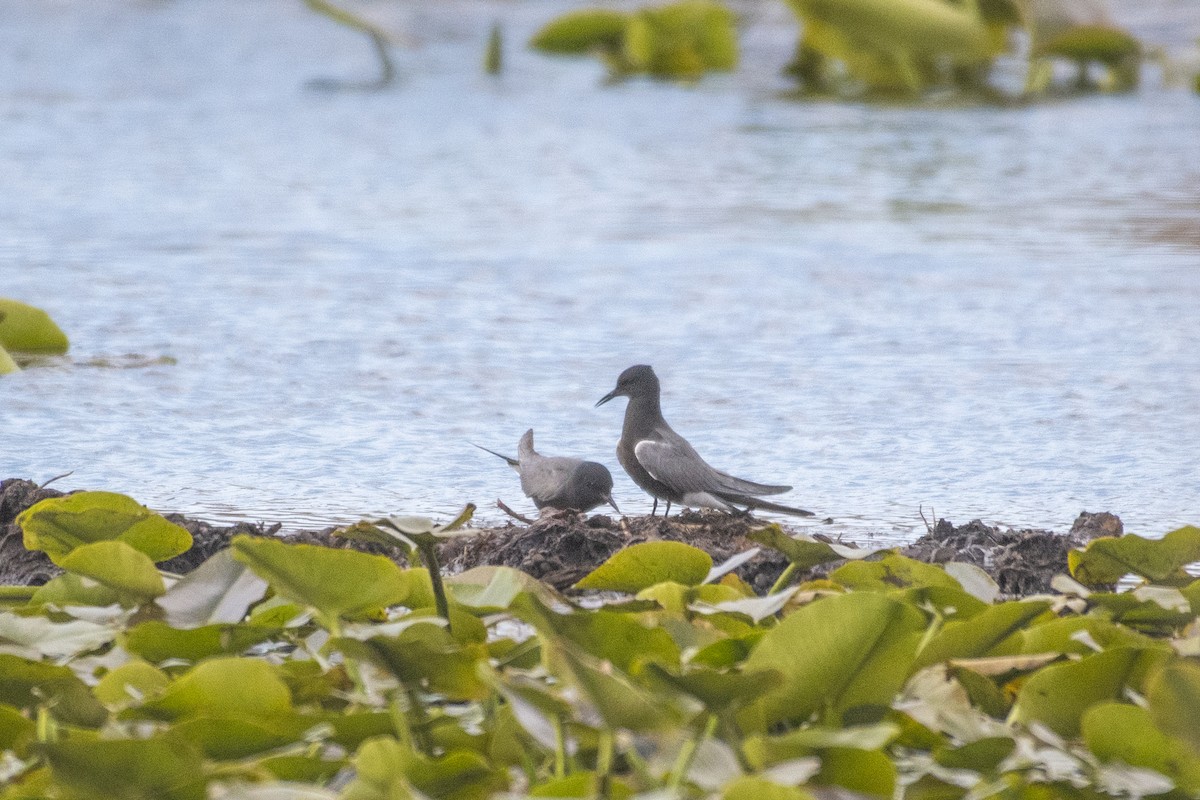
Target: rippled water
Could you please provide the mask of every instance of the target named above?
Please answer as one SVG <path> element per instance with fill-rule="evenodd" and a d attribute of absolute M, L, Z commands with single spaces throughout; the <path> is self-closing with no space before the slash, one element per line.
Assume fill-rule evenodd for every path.
<path fill-rule="evenodd" d="M 623 403 L 591 408 L 630 363 L 651 362 L 663 378 L 665 415 L 715 465 L 753 479 L 796 484 L 787 500 L 832 517 L 855 538 L 909 539 L 922 530 L 919 506 L 955 520 L 1065 528 L 1081 509 L 1116 511 L 1131 530 L 1156 534 L 1200 517 L 1200 97 L 1163 86 L 1154 68 L 1138 95 L 1050 101 L 1024 108 L 875 106 L 789 100 L 777 71 L 792 47 L 794 24 L 782 3 L 751 6 L 744 69 L 690 88 L 637 81 L 606 87 L 598 63 L 545 59 L 516 46 L 566 2 L 374 4 L 371 10 L 414 41 L 396 54 L 404 79 L 388 92 L 328 92 L 305 87 L 311 78 L 369 78 L 375 68 L 364 40 L 284 0 L 78 3 L 6 0 L 0 14 L 0 293 L 44 306 L 73 337 L 71 357 L 0 380 L 0 475 L 44 479 L 74 469 L 61 486 L 125 490 L 153 507 L 218 519 L 282 520 L 291 527 L 330 524 L 377 512 L 447 514 L 471 499 L 485 521 L 500 521 L 494 498 L 528 509 L 511 471 L 468 441 L 507 451 L 531 425 L 543 452 L 591 456 L 613 467 L 621 507 L 642 514 L 650 505 L 614 461 Z M 1198 4 L 1160 0 L 1117 13 L 1140 34 L 1178 51 L 1200 35 Z M 480 73 L 484 40 L 494 18 L 506 25 L 508 70 L 496 81 Z"/>

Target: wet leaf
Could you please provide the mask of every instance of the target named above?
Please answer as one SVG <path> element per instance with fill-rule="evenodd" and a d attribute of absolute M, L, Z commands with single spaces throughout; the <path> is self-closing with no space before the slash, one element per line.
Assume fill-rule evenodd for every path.
<path fill-rule="evenodd" d="M 587 698 L 608 727 L 640 731 L 662 729 L 678 723 L 681 715 L 677 705 L 670 696 L 660 692 L 653 694 L 637 685 L 627 676 L 609 664 L 584 653 L 576 652 L 568 644 L 547 649 L 547 653 L 557 675 L 574 684 Z"/>
<path fill-rule="evenodd" d="M 680 651 L 670 634 L 663 629 L 644 624 L 637 615 L 598 611 L 563 615 L 549 614 L 544 616 L 553 631 L 596 657 L 610 661 L 620 670 L 629 671 L 635 662 L 641 660 L 653 660 L 668 666 L 679 666 Z"/>
<path fill-rule="evenodd" d="M 1192 749 L 1194 754 L 1200 757 L 1200 679 L 1200 664 L 1190 660 L 1178 660 L 1167 665 L 1150 679 L 1147 696 L 1151 716 L 1159 728 L 1187 743 Z"/>
<path fill-rule="evenodd" d="M 1035 50 L 1037 55 L 1058 56 L 1076 61 L 1097 61 L 1109 65 L 1138 54 L 1142 48 L 1138 40 L 1125 31 L 1107 25 L 1080 25 L 1071 27 L 1056 36 L 1037 43 Z"/>
<path fill-rule="evenodd" d="M 168 659 L 181 659 L 196 662 L 208 657 L 221 654 L 237 654 L 278 634 L 280 628 L 246 625 L 209 625 L 198 628 L 177 629 L 155 619 L 137 625 L 127 631 L 122 642 L 126 649 L 155 664 Z"/>
<path fill-rule="evenodd" d="M 1094 615 L 1079 617 L 1066 617 L 1045 621 L 1026 630 L 1023 635 L 1024 643 L 1021 651 L 1027 654 L 1056 653 L 1087 654 L 1100 649 L 1108 649 L 1119 646 L 1128 646 L 1142 648 L 1156 646 L 1155 641 L 1149 637 L 1108 620 Z"/>
<path fill-rule="evenodd" d="M 262 660 L 226 657 L 213 659 L 200 663 L 171 683 L 161 696 L 144 704 L 141 708 L 157 717 L 174 720 L 202 716 L 224 716 L 268 719 L 291 711 L 291 698 L 287 687 L 275 667 Z"/>
<path fill-rule="evenodd" d="M 1166 735 L 1157 727 L 1146 709 L 1125 703 L 1110 702 L 1095 705 L 1084 714 L 1081 724 L 1082 736 L 1087 746 L 1101 761 L 1132 765 L 1157 771 L 1172 778 L 1184 792 L 1190 795 L 1200 794 L 1200 751 L 1189 751 L 1185 744 Z M 1193 718 L 1191 728 L 1195 727 Z"/>
<path fill-rule="evenodd" d="M 721 4 L 707 0 L 683 0 L 665 6 L 641 9 L 632 16 L 626 27 L 623 52 L 625 67 L 631 71 L 672 78 L 698 78 L 707 70 L 729 71 L 736 66 L 738 58 L 736 30 L 733 14 Z"/>
<path fill-rule="evenodd" d="M 62 354 L 68 351 L 68 338 L 43 310 L 12 299 L 0 298 L 0 350 L 36 354 Z"/>
<path fill-rule="evenodd" d="M 844 559 L 851 560 L 860 560 L 883 551 L 878 549 L 859 548 L 823 542 L 803 534 L 792 536 L 785 533 L 779 525 L 773 524 L 746 534 L 747 538 L 780 552 L 801 570 L 805 570 L 820 564 Z"/>
<path fill-rule="evenodd" d="M 161 597 L 156 600 L 157 605 L 165 610 L 167 623 L 176 628 L 194 628 L 217 623 L 235 623 L 242 620 L 251 606 L 262 598 L 267 588 L 267 583 L 249 570 L 244 564 L 234 561 L 231 549 L 222 549 L 176 583 Z"/>
<path fill-rule="evenodd" d="M 814 784 L 839 786 L 849 790 L 876 797 L 891 798 L 894 794 L 897 776 L 895 767 L 885 753 L 874 750 L 832 748 L 821 752 L 821 769 L 812 780 Z"/>
<path fill-rule="evenodd" d="M 1069 551 L 1068 564 L 1072 577 L 1087 586 L 1114 584 L 1130 572 L 1143 577 L 1154 583 L 1181 586 L 1194 580 L 1181 569 L 1187 564 L 1200 560 L 1200 528 L 1187 526 L 1168 533 L 1161 539 L 1153 540 L 1130 534 L 1118 538 L 1103 537 L 1092 540 L 1085 549 Z"/>
<path fill-rule="evenodd" d="M 10 374 L 20 371 L 20 367 L 6 350 L 0 345 L 0 375 Z"/>
<path fill-rule="evenodd" d="M 7 612 L 0 612 L 0 653 L 7 652 L 37 660 L 43 657 L 56 658 L 69 658 L 97 648 L 110 642 L 115 637 L 115 631 L 109 627 L 81 620 L 57 623 L 40 616 L 27 617 Z"/>
<path fill-rule="evenodd" d="M 1016 720 L 1024 722 L 1035 720 L 1042 722 L 1061 736 L 1071 737 L 1079 735 L 1081 717 L 1090 707 L 1099 703 L 1123 699 L 1127 689 L 1143 692 L 1146 675 L 1169 656 L 1162 650 L 1119 647 L 1113 649 L 1087 656 L 1078 661 L 1048 666 L 1030 677 L 1021 687 L 1013 713 Z"/>
<path fill-rule="evenodd" d="M 390 737 L 377 737 L 363 743 L 354 759 L 356 778 L 341 795 L 342 800 L 397 800 L 408 798 L 415 800 L 425 795 L 446 800 L 481 800 L 504 784 L 481 755 L 461 750 L 451 752 L 440 758 L 432 759 L 419 755 Z"/>
<path fill-rule="evenodd" d="M 451 701 L 480 700 L 488 696 L 489 687 L 479 676 L 477 667 L 487 659 L 487 649 L 479 644 L 463 646 L 442 627 L 431 624 L 420 624 L 407 628 L 395 637 L 378 636 L 362 641 L 347 639 L 334 639 L 332 645 L 355 659 L 369 659 L 388 671 L 404 684 L 444 695 Z"/>
<path fill-rule="evenodd" d="M 744 776 L 730 783 L 724 790 L 721 796 L 722 800 L 814 800 L 814 796 L 803 789 L 793 786 L 776 783 L 764 777 L 750 776 Z"/>
<path fill-rule="evenodd" d="M 29 661 L 14 655 L 0 654 L 0 703 L 32 711 L 44 702 L 52 708 L 54 716 L 60 720 L 85 727 L 97 727 L 107 719 L 107 712 L 77 676 L 67 667 Z"/>
<path fill-rule="evenodd" d="M 35 738 L 36 724 L 22 714 L 19 710 L 10 705 L 0 704 L 0 753 L 7 750 L 22 752 L 27 744 Z"/>
<path fill-rule="evenodd" d="M 22 513 L 16 521 L 24 533 L 24 544 L 27 549 L 45 551 L 54 563 L 62 565 L 62 559 L 77 547 L 97 542 L 118 540 L 149 557 L 154 562 L 164 561 L 187 551 L 192 545 L 191 535 L 183 528 L 170 522 L 124 495 L 107 492 L 81 492 L 43 500 Z"/>
<path fill-rule="evenodd" d="M 31 605 L 53 605 L 63 609 L 72 606 L 87 606 L 104 607 L 119 604 L 122 597 L 117 591 L 76 574 L 64 573 L 52 579 L 42 586 L 36 589 L 31 599 Z"/>
<path fill-rule="evenodd" d="M 138 704 L 161 693 L 171 681 L 164 672 L 144 661 L 133 660 L 115 668 L 107 673 L 93 689 L 94 696 L 111 709 L 115 710 L 134 704 Z"/>
<path fill-rule="evenodd" d="M 574 588 L 616 591 L 635 593 L 660 582 L 673 581 L 690 587 L 703 583 L 712 567 L 711 557 L 702 550 L 679 542 L 669 541 L 655 541 L 637 544 L 624 548 L 613 555 L 607 561 L 576 584 Z"/>
<path fill-rule="evenodd" d="M 934 757 L 938 764 L 947 768 L 971 770 L 981 773 L 987 773 L 993 770 L 1012 753 L 1016 745 L 1015 740 L 1006 736 L 995 736 L 980 739 L 955 747 L 945 747 L 935 752 Z"/>
<path fill-rule="evenodd" d="M 888 705 L 911 671 L 917 645 L 926 624 L 925 616 L 911 606 L 875 592 L 823 598 L 795 611 L 764 635 L 745 662 L 746 670 L 774 669 L 784 676 L 775 689 L 747 710 L 759 709 L 761 716 L 753 730 L 784 721 L 800 721 L 825 708 L 835 720 L 845 710 L 864 704 Z"/>
<path fill-rule="evenodd" d="M 95 581 L 114 591 L 123 605 L 136 605 L 148 602 L 165 593 L 165 587 L 162 577 L 149 557 L 121 540 L 95 542 L 77 547 L 60 559 L 60 566 L 67 571 Z"/>
<path fill-rule="evenodd" d="M 584 55 L 596 49 L 610 51 L 620 49 L 629 15 L 618 11 L 605 9 L 584 9 L 567 13 L 550 22 L 538 31 L 530 41 L 530 47 L 546 53 L 572 55 Z"/>
<path fill-rule="evenodd" d="M 406 604 L 414 588 L 394 563 L 385 557 L 304 544 L 289 544 L 271 539 L 238 535 L 232 540 L 233 558 L 248 566 L 284 597 L 313 608 L 329 619 L 357 615 L 389 606 Z"/>
<path fill-rule="evenodd" d="M 974 658 L 1011 655 L 1020 651 L 1022 643 L 1022 632 L 1041 617 L 1052 617 L 1050 601 L 1029 601 L 1025 602 L 1009 602 L 993 606 L 966 620 L 948 622 L 920 653 L 916 662 L 919 667 L 954 658 Z"/>
<path fill-rule="evenodd" d="M 38 749 L 45 756 L 57 781 L 87 798 L 118 798 L 122 800 L 203 800 L 205 795 L 201 753 L 189 744 L 173 736 L 163 735 L 148 739 L 92 740 L 69 740 L 38 745 Z"/>
<path fill-rule="evenodd" d="M 206 757 L 221 760 L 230 760 L 247 758 L 300 740 L 306 729 L 294 719 L 276 717 L 250 718 L 243 716 L 228 716 L 216 714 L 185 719 L 173 725 L 171 729 L 178 737 L 200 749 Z"/>
<path fill-rule="evenodd" d="M 882 591 L 911 587 L 942 587 L 962 590 L 958 582 L 939 567 L 914 560 L 907 557 L 892 553 L 877 561 L 848 563 L 830 573 L 830 579 L 844 586 L 860 591 Z"/>

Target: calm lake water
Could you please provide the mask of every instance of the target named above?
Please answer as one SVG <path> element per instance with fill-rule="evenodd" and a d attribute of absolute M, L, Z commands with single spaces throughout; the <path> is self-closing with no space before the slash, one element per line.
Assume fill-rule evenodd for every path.
<path fill-rule="evenodd" d="M 311 528 L 381 513 L 449 514 L 473 500 L 484 522 L 502 521 L 494 499 L 530 511 L 509 468 L 468 442 L 508 452 L 530 426 L 543 453 L 589 456 L 612 467 L 623 510 L 645 514 L 651 504 L 615 463 L 624 401 L 593 409 L 626 365 L 650 362 L 663 379 L 665 416 L 716 466 L 749 478 L 797 486 L 784 500 L 816 511 L 854 539 L 904 540 L 923 532 L 918 507 L 955 520 L 1065 529 L 1080 510 L 1117 512 L 1132 532 L 1159 534 L 1200 517 L 1200 96 L 1167 86 L 1152 66 L 1141 91 L 998 109 L 933 100 L 918 107 L 796 101 L 778 72 L 794 44 L 795 22 L 782 2 L 749 5 L 743 70 L 689 87 L 640 81 L 607 86 L 599 63 L 543 58 L 522 48 L 536 26 L 574 4 L 559 2 L 372 3 L 368 10 L 411 41 L 395 51 L 402 81 L 382 93 L 314 90 L 313 78 L 371 79 L 376 68 L 367 42 L 290 0 L 67 1 L 4 0 L 0 15 L 0 293 L 45 307 L 73 339 L 70 357 L 0 380 L 0 475 L 43 479 L 74 470 L 59 487 L 123 490 L 152 507 L 219 520 L 258 519 Z M 1151 42 L 1180 53 L 1200 37 L 1200 2 L 1155 0 L 1116 8 L 1116 17 Z M 493 80 L 480 67 L 492 21 L 505 25 L 506 73 Z"/>

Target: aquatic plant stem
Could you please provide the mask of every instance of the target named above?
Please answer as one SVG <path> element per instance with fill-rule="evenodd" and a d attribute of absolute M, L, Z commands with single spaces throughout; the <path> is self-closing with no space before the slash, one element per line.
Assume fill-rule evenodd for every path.
<path fill-rule="evenodd" d="M 767 593 L 771 595 L 781 591 L 786 587 L 798 570 L 797 564 L 791 561 Z"/>
<path fill-rule="evenodd" d="M 598 732 L 598 744 L 596 768 L 596 799 L 601 800 L 609 800 L 611 791 L 611 772 L 613 763 L 614 747 L 614 734 L 611 729 L 605 728 Z"/>
<path fill-rule="evenodd" d="M 554 774 L 555 778 L 560 779 L 566 777 L 566 763 L 567 759 L 566 748 L 566 742 L 563 724 L 562 716 L 556 713 L 552 718 L 555 740 L 554 767 Z"/>
<path fill-rule="evenodd" d="M 718 716 L 710 713 L 702 730 L 685 741 L 672 768 L 669 784 L 669 788 L 677 794 L 685 777 L 689 771 L 700 746 L 715 732 L 718 722 Z"/>
<path fill-rule="evenodd" d="M 435 543 L 431 542 L 420 542 L 418 546 L 421 558 L 428 570 L 438 613 L 446 622 L 448 632 L 452 632 L 447 599 L 445 589 L 440 572 Z"/>

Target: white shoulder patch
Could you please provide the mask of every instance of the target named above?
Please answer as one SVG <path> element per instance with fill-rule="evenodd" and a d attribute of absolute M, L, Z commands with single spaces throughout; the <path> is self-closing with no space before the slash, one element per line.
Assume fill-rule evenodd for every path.
<path fill-rule="evenodd" d="M 656 472 L 647 464 L 652 460 L 649 455 L 652 450 L 667 446 L 663 443 L 650 440 L 639 440 L 634 447 L 634 453 L 640 465 L 656 480 L 661 480 L 660 475 L 654 473 Z"/>

